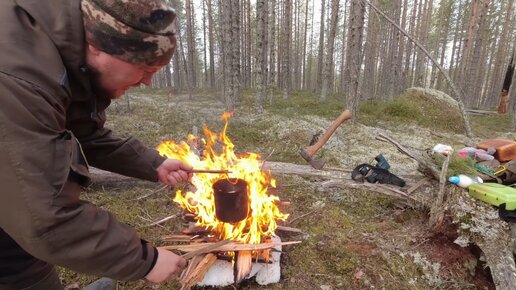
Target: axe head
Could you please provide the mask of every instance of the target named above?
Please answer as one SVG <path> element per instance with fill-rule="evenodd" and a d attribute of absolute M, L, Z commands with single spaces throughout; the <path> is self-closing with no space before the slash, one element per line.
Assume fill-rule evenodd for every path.
<path fill-rule="evenodd" d="M 314 168 L 317 169 L 321 169 L 324 167 L 325 163 L 325 161 L 321 159 L 316 159 L 312 158 L 302 147 L 299 152 L 302 157 Z"/>

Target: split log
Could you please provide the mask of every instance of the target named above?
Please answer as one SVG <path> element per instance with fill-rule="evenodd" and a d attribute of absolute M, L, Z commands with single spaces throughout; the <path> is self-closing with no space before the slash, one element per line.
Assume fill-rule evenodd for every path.
<path fill-rule="evenodd" d="M 213 252 L 219 251 L 220 248 L 225 245 L 231 242 L 231 240 L 223 240 L 213 244 L 211 243 L 203 247 L 187 253 L 181 256 L 185 259 L 189 259 L 196 256 L 208 253 Z"/>
<path fill-rule="evenodd" d="M 227 252 L 232 251 L 236 252 L 237 251 L 252 251 L 263 250 L 281 246 L 297 244 L 301 243 L 301 241 L 291 241 L 289 242 L 283 242 L 277 243 L 273 242 L 269 243 L 253 244 L 245 244 L 234 242 L 229 243 L 220 247 L 213 251 Z M 172 245 L 160 247 L 169 250 L 177 250 L 183 252 L 191 252 L 197 250 L 206 246 L 210 244 L 215 244 L 213 243 L 200 243 L 202 244 L 178 245 Z"/>
<path fill-rule="evenodd" d="M 196 267 L 181 279 L 181 286 L 182 284 L 181 290 L 187 290 L 192 288 L 198 283 L 203 280 L 204 276 L 217 259 L 217 256 L 211 253 L 208 253 L 203 256 L 201 260 L 197 263 Z"/>
<path fill-rule="evenodd" d="M 239 284 L 250 272 L 252 268 L 252 252 L 250 251 L 240 251 L 235 254 L 236 259 L 234 267 L 234 270 L 235 284 Z"/>
<path fill-rule="evenodd" d="M 165 236 L 161 239 L 162 241 L 175 242 L 188 242 L 192 240 L 193 238 L 192 236 L 188 235 L 169 235 Z"/>

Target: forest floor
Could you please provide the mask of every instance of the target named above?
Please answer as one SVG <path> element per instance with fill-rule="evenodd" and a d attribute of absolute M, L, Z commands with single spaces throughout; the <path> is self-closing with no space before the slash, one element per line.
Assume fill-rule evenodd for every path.
<path fill-rule="evenodd" d="M 428 212 L 400 206 L 394 198 L 362 190 L 340 189 L 321 189 L 314 180 L 293 175 L 280 174 L 275 177 L 278 185 L 275 194 L 292 204 L 285 210 L 294 222 L 287 225 L 303 230 L 303 234 L 283 236 L 283 240 L 302 240 L 301 244 L 286 247 L 281 257 L 282 275 L 280 283 L 262 286 L 251 280 L 238 285 L 239 289 L 494 289 L 489 271 L 481 261 L 481 253 L 474 247 L 462 248 L 453 242 L 457 235 L 453 226 L 444 234 L 434 235 L 428 228 Z M 473 116 L 471 122 L 476 138 L 470 140 L 462 133 L 460 117 L 450 113 L 446 105 L 439 108 L 432 100 L 406 95 L 395 100 L 380 102 L 366 102 L 360 107 L 357 122 L 344 124 L 317 155 L 327 161 L 327 166 L 351 169 L 362 163 L 371 163 L 376 155 L 382 153 L 391 165 L 390 171 L 398 175 L 418 175 L 416 162 L 397 151 L 393 146 L 374 139 L 381 133 L 391 136 L 403 144 L 422 152 L 439 143 L 461 148 L 487 138 L 515 139 L 515 134 L 511 132 L 508 117 L 499 115 Z M 327 128 L 343 109 L 343 100 L 331 99 L 321 104 L 316 96 L 306 93 L 295 93 L 286 101 L 280 97 L 269 100 L 264 114 L 255 113 L 253 96 L 247 91 L 229 122 L 227 133 L 238 153 L 255 152 L 263 156 L 271 155 L 267 160 L 303 164 L 307 164 L 298 154 L 299 148 L 306 147 L 314 134 Z M 224 109 L 224 105 L 209 93 L 195 94 L 191 100 L 185 95 L 176 95 L 169 99 L 163 91 L 132 91 L 126 98 L 115 102 L 109 109 L 107 126 L 121 137 L 134 136 L 153 148 L 164 140 L 184 141 L 187 135 L 206 126 L 213 132 L 220 132 L 224 124 L 220 117 Z M 158 226 L 148 226 L 151 222 L 183 211 L 171 200 L 174 192 L 162 191 L 140 199 L 159 188 L 158 184 L 135 180 L 128 182 L 92 184 L 82 197 L 116 214 L 120 220 L 135 227 L 144 239 L 162 246 L 161 236 L 180 233 L 184 225 L 180 217 Z M 63 284 L 69 289 L 79 289 L 96 278 L 59 268 Z M 179 284 L 174 281 L 159 285 L 137 281 L 133 282 L 118 282 L 118 289 L 179 289 Z"/>

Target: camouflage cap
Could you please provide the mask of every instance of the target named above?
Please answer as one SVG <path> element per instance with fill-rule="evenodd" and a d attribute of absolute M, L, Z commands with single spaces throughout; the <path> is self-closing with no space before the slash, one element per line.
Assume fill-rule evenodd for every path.
<path fill-rule="evenodd" d="M 173 9 L 165 5 L 159 0 L 81 0 L 81 6 L 86 37 L 87 42 L 98 49 L 127 62 L 154 66 L 167 64 L 175 51 L 176 45 L 176 14 Z"/>

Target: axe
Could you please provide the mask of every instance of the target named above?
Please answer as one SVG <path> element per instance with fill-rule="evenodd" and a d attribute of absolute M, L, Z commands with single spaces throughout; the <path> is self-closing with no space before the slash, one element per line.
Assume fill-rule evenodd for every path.
<path fill-rule="evenodd" d="M 326 143 L 333 134 L 338 127 L 347 120 L 352 119 L 352 114 L 348 110 L 344 110 L 340 115 L 330 126 L 326 131 L 319 139 L 316 143 L 312 145 L 305 148 L 300 149 L 300 154 L 313 168 L 318 169 L 322 169 L 325 163 L 325 161 L 321 159 L 314 159 L 313 157 L 318 150 Z"/>

